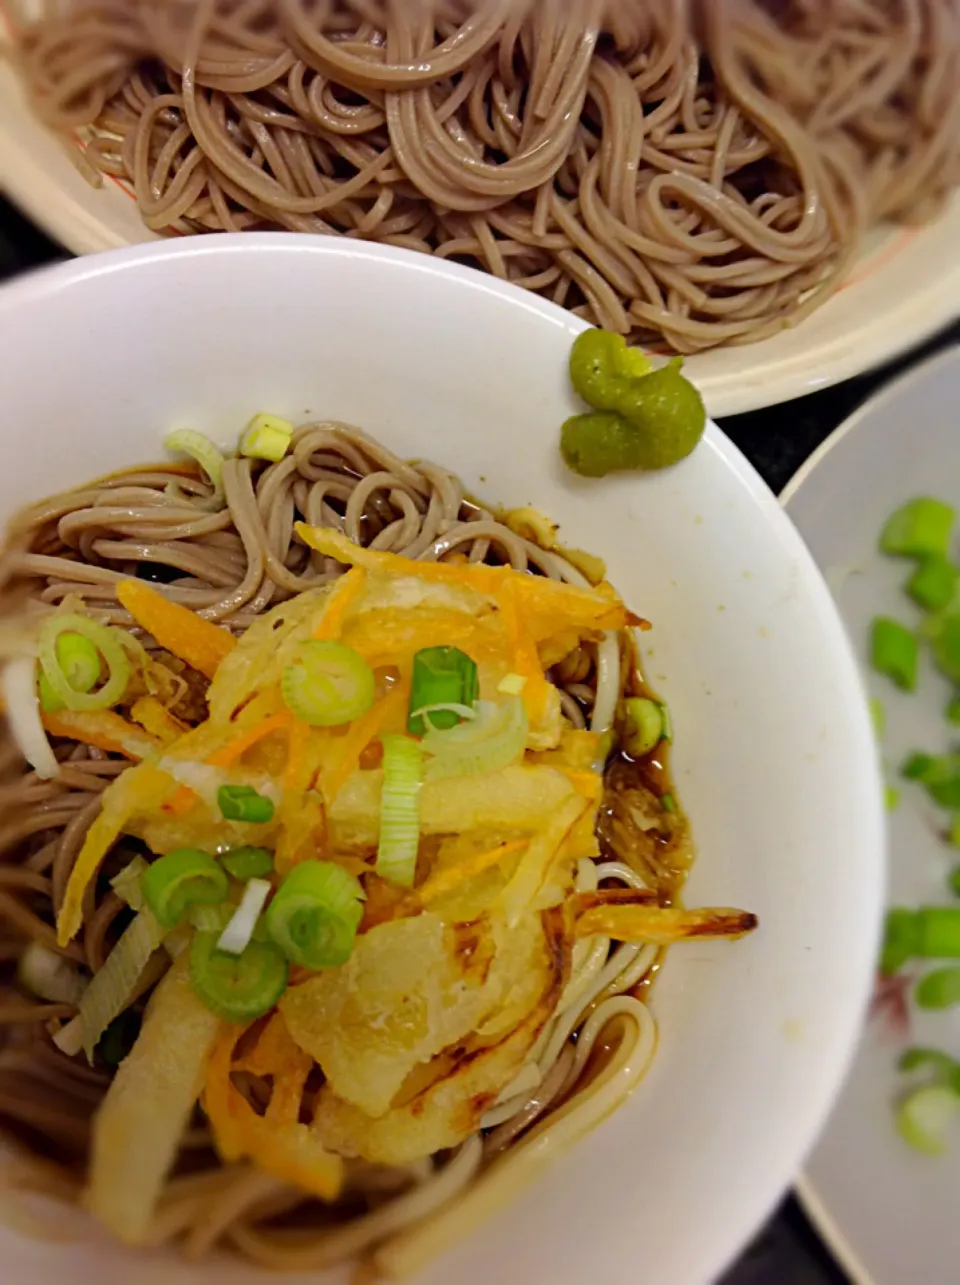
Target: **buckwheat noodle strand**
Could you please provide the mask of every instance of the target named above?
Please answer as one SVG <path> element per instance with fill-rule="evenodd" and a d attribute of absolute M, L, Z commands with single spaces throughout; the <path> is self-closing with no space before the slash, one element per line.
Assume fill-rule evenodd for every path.
<path fill-rule="evenodd" d="M 28 596 L 31 611 L 48 612 L 70 595 L 104 620 L 130 624 L 113 593 L 117 579 L 139 573 L 157 582 L 165 594 L 240 632 L 270 605 L 342 575 L 342 566 L 308 549 L 294 532 L 297 518 L 338 529 L 363 545 L 429 561 L 450 558 L 489 561 L 585 584 L 584 576 L 559 549 L 538 545 L 465 496 L 461 480 L 429 462 L 407 463 L 358 429 L 326 421 L 297 429 L 288 455 L 277 464 L 233 458 L 224 464 L 225 509 L 210 513 L 210 487 L 196 475 L 161 465 L 132 469 L 34 505 L 14 520 L 0 565 L 0 612 Z M 483 1120 L 484 1129 L 451 1153 L 397 1169 L 350 1161 L 344 1198 L 332 1209 L 260 1171 L 220 1162 L 199 1109 L 164 1192 L 149 1239 L 152 1245 L 176 1243 L 190 1260 L 225 1246 L 269 1268 L 312 1270 L 377 1250 L 393 1238 L 452 1215 L 458 1199 L 492 1177 L 499 1192 L 530 1131 L 549 1139 L 554 1112 L 560 1124 L 558 1139 L 576 1137 L 642 1077 L 655 1043 L 653 1021 L 635 989 L 656 966 L 659 950 L 595 938 L 576 944 L 568 986 L 521 1074 Z M 93 972 L 101 967 L 123 926 L 125 907 L 106 882 L 130 861 L 135 841 L 120 840 L 85 900 L 82 931 L 68 947 L 57 948 L 53 923 L 84 836 L 99 812 L 101 792 L 128 764 L 101 750 L 54 737 L 63 772 L 49 782 L 24 769 L 4 737 L 0 742 L 0 1120 L 19 1151 L 0 1176 L 0 1188 L 44 1194 L 53 1202 L 77 1203 L 87 1158 L 92 1116 L 109 1084 L 109 1071 L 61 1053 L 51 1036 L 75 1009 L 27 999 L 10 972 L 29 941 L 36 941 Z M 616 635 L 598 644 L 584 644 L 552 672 L 575 724 L 603 730 L 613 718 L 627 660 Z M 580 862 L 578 888 L 593 891 L 601 881 L 643 887 L 645 882 L 622 862 Z M 132 1006 L 137 1011 L 167 965 L 161 950 L 145 971 Z M 22 1223 L 28 1213 L 0 1189 L 0 1215 Z M 62 1214 L 47 1211 L 50 1236 L 60 1235 Z"/>
<path fill-rule="evenodd" d="M 132 184 L 145 225 L 160 233 L 275 228 L 369 239 L 471 263 L 565 305 L 594 323 L 683 352 L 760 339 L 804 318 L 836 289 L 868 228 L 885 218 L 913 222 L 933 217 L 960 179 L 960 0 L 420 0 L 48 0 L 44 17 L 20 25 L 14 54 L 35 111 L 68 139 L 80 131 L 89 174 L 121 176 Z"/>

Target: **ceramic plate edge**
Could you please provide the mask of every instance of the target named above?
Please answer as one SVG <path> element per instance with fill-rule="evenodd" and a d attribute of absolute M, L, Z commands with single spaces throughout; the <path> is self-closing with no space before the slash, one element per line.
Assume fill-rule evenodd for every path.
<path fill-rule="evenodd" d="M 958 360 L 960 347 L 951 346 L 883 385 L 841 423 L 799 467 L 781 491 L 778 499 L 789 515 L 789 505 L 802 486 L 839 442 L 855 429 L 889 398 L 897 395 L 914 382 L 924 379 L 932 368 Z M 853 1285 L 876 1285 L 874 1278 L 867 1270 L 819 1194 L 812 1177 L 802 1171 L 793 1186 L 802 1207 L 830 1251 Z M 824 1128 L 829 1128 L 829 1116 Z"/>

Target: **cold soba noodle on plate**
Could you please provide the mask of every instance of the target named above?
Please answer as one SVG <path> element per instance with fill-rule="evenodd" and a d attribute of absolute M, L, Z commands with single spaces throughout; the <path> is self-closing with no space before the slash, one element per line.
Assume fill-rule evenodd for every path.
<path fill-rule="evenodd" d="M 634 633 L 648 626 L 622 602 L 596 556 L 559 547 L 553 523 L 532 509 L 497 515 L 467 497 L 457 476 L 428 463 L 407 464 L 362 431 L 331 423 L 294 426 L 261 414 L 228 458 L 196 432 L 168 437 L 179 461 L 127 470 L 32 506 L 11 523 L 2 564 L 5 735 L 0 833 L 0 1121 L 14 1148 L 9 1183 L 83 1206 L 128 1244 L 175 1244 L 192 1260 L 222 1246 L 272 1268 L 314 1268 L 362 1255 L 386 1275 L 410 1270 L 530 1176 L 531 1141 L 548 1131 L 560 1147 L 602 1120 L 642 1077 L 657 1044 L 646 992 L 666 946 L 692 936 L 740 936 L 757 922 L 742 910 L 683 908 L 678 898 L 692 856 L 687 824 L 668 777 L 670 717 L 641 676 Z"/>
<path fill-rule="evenodd" d="M 808 315 L 839 286 L 867 230 L 885 220 L 913 223 L 934 216 L 960 180 L 960 9 L 954 0 L 447 0 L 56 0 L 38 21 L 26 0 L 8 0 L 16 20 L 15 56 L 33 108 L 68 144 L 93 180 L 109 175 L 131 186 L 146 226 L 160 233 L 275 228 L 366 238 L 468 262 L 565 305 L 596 325 L 685 352 L 764 338 Z"/>

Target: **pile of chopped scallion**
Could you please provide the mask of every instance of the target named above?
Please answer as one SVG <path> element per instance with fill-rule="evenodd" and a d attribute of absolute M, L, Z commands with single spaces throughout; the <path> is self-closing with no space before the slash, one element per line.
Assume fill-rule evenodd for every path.
<path fill-rule="evenodd" d="M 933 497 L 911 499 L 889 517 L 878 542 L 883 554 L 908 559 L 913 566 L 904 587 L 907 595 L 924 614 L 918 627 L 910 627 L 894 617 L 876 617 L 871 626 L 870 651 L 873 668 L 904 692 L 913 692 L 917 687 L 919 659 L 925 646 L 936 668 L 957 688 L 944 709 L 946 724 L 960 727 L 960 567 L 951 560 L 950 551 L 956 514 L 953 507 Z M 912 999 L 921 1010 L 938 1010 L 960 1005 L 960 900 L 956 905 L 896 906 L 888 910 L 880 966 L 881 975 L 891 978 L 912 961 L 937 961 L 912 985 Z M 934 1155 L 945 1151 L 948 1126 L 960 1109 L 960 1061 L 937 1049 L 911 1046 L 900 1057 L 899 1071 L 921 1079 L 905 1090 L 896 1107 L 896 1128 L 905 1141 L 916 1149 Z M 948 843 L 960 848 L 960 746 L 942 753 L 913 750 L 899 767 L 899 778 L 924 789 L 932 802 L 949 813 L 943 836 Z M 882 702 L 872 701 L 871 709 L 878 738 L 882 739 L 885 719 Z M 960 866 L 956 864 L 946 877 L 947 890 L 960 899 Z M 887 806 L 894 809 L 900 799 L 897 787 L 887 785 Z"/>

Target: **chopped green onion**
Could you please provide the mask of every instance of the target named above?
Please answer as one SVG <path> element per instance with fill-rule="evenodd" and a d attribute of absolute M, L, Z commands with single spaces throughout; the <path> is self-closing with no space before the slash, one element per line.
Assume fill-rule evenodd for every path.
<path fill-rule="evenodd" d="M 214 488 L 214 493 L 210 502 L 216 501 L 219 506 L 223 498 L 223 486 L 222 471 L 225 457 L 222 451 L 206 436 L 193 430 L 177 430 L 164 437 L 164 446 L 169 452 L 186 454 L 195 460 L 206 474 Z"/>
<path fill-rule="evenodd" d="M 372 706 L 375 696 L 376 681 L 372 669 L 356 651 L 338 642 L 310 640 L 300 645 L 282 676 L 281 687 L 284 702 L 297 717 L 313 726 L 322 727 L 338 726 L 351 722 L 365 713 Z"/>
<path fill-rule="evenodd" d="M 900 791 L 894 786 L 889 784 L 885 786 L 885 807 L 887 811 L 893 811 L 899 806 L 900 798 Z"/>
<path fill-rule="evenodd" d="M 948 877 L 948 882 L 950 889 L 955 896 L 960 897 L 960 865 L 956 865 L 951 871 Z"/>
<path fill-rule="evenodd" d="M 919 648 L 917 636 L 899 622 L 888 618 L 875 618 L 872 627 L 871 650 L 872 664 L 876 671 L 887 677 L 902 690 L 911 691 L 915 689 Z"/>
<path fill-rule="evenodd" d="M 661 805 L 664 811 L 668 813 L 676 813 L 677 807 L 674 796 L 670 793 L 664 793 L 660 799 Z"/>
<path fill-rule="evenodd" d="M 294 426 L 291 422 L 273 415 L 262 413 L 253 418 L 242 436 L 239 449 L 240 455 L 250 458 L 257 458 L 277 462 L 283 459 L 290 447 Z"/>
<path fill-rule="evenodd" d="M 960 1003 L 960 967 L 950 966 L 935 969 L 921 978 L 915 988 L 914 997 L 918 1007 L 925 1009 L 939 1009 L 953 1006 Z"/>
<path fill-rule="evenodd" d="M 883 975 L 892 976 L 916 953 L 919 942 L 919 922 L 915 912 L 907 908 L 893 907 L 886 913 L 884 938 L 881 955 L 880 970 Z"/>
<path fill-rule="evenodd" d="M 120 640 L 120 631 L 104 625 L 78 613 L 61 613 L 50 617 L 41 628 L 38 641 L 40 666 L 52 692 L 69 710 L 88 711 L 106 709 L 116 704 L 126 691 L 131 669 L 129 658 Z M 78 640 L 65 647 L 71 672 L 90 685 L 79 689 L 73 686 L 69 673 L 60 660 L 63 649 L 60 641 L 66 633 Z M 96 653 L 103 657 L 109 671 L 105 684 L 95 690 L 91 690 L 99 675 L 99 660 Z M 93 674 L 93 659 L 96 659 L 97 671 Z"/>
<path fill-rule="evenodd" d="M 142 879 L 149 867 L 148 862 L 140 855 L 133 857 L 129 863 L 110 882 L 113 890 L 132 910 L 139 912 L 144 906 L 144 896 Z"/>
<path fill-rule="evenodd" d="M 872 723 L 875 735 L 878 740 L 882 739 L 885 731 L 886 717 L 885 707 L 882 701 L 876 698 L 871 698 L 868 703 Z"/>
<path fill-rule="evenodd" d="M 233 907 L 226 902 L 215 904 L 196 903 L 189 908 L 185 918 L 182 922 L 182 927 L 188 925 L 200 932 L 215 932 L 220 934 L 230 920 Z M 170 944 L 169 939 L 165 944 L 169 950 Z"/>
<path fill-rule="evenodd" d="M 935 959 L 960 959 L 960 906 L 928 906 L 914 910 L 896 906 L 887 911 L 881 970 L 886 975 L 894 973 L 911 957 Z"/>
<path fill-rule="evenodd" d="M 932 656 L 939 670 L 954 683 L 960 683 L 960 615 L 951 613 L 939 618 L 936 629 L 932 634 L 930 641 Z"/>
<path fill-rule="evenodd" d="M 882 530 L 879 543 L 881 551 L 889 555 L 898 556 L 923 557 L 935 555 L 947 556 L 955 514 L 954 508 L 939 500 L 927 497 L 918 497 L 904 504 L 889 517 Z"/>
<path fill-rule="evenodd" d="M 944 710 L 944 716 L 947 722 L 953 725 L 960 725 L 960 696 L 954 695 L 950 700 Z"/>
<path fill-rule="evenodd" d="M 155 860 L 143 875 L 143 890 L 148 904 L 162 927 L 169 929 L 176 926 L 189 907 L 195 904 L 216 904 L 226 899 L 229 889 L 227 875 L 209 854 L 197 849 L 184 848 L 176 850 Z"/>
<path fill-rule="evenodd" d="M 662 739 L 668 743 L 672 742 L 673 738 L 673 729 L 672 718 L 667 704 L 663 702 L 658 702 L 659 707 L 663 723 Z"/>
<path fill-rule="evenodd" d="M 273 802 L 268 798 L 259 794 L 251 785 L 225 785 L 218 788 L 217 799 L 221 815 L 228 820 L 264 824 L 269 823 L 274 818 L 275 808 Z"/>
<path fill-rule="evenodd" d="M 82 977 L 73 963 L 36 940 L 28 942 L 18 961 L 17 976 L 19 983 L 34 995 L 49 1002 L 75 1005 L 79 1003 L 88 985 L 88 981 Z"/>
<path fill-rule="evenodd" d="M 282 951 L 272 943 L 251 941 L 239 957 L 217 949 L 217 933 L 197 933 L 190 947 L 189 973 L 192 986 L 203 1003 L 214 1013 L 228 1022 L 249 1022 L 269 1011 L 286 989 L 290 968 Z"/>
<path fill-rule="evenodd" d="M 526 686 L 527 680 L 525 676 L 515 673 L 509 673 L 497 684 L 497 689 L 498 693 L 506 695 L 520 695 Z"/>
<path fill-rule="evenodd" d="M 632 758 L 639 759 L 651 752 L 661 740 L 665 727 L 660 705 L 655 701 L 644 698 L 629 698 L 623 702 L 624 726 L 621 742 L 623 750 Z"/>
<path fill-rule="evenodd" d="M 432 756 L 426 766 L 426 779 L 432 780 L 455 776 L 484 774 L 500 770 L 522 757 L 528 734 L 528 723 L 522 699 L 509 696 L 502 704 L 480 701 L 475 705 L 476 718 L 444 731 L 429 729 L 423 737 L 422 746 Z"/>
<path fill-rule="evenodd" d="M 917 1070 L 929 1069 L 935 1073 L 939 1081 L 948 1085 L 956 1093 L 960 1094 L 960 1062 L 939 1050 L 923 1047 L 912 1047 L 903 1053 L 898 1064 L 901 1071 L 907 1073 Z"/>
<path fill-rule="evenodd" d="M 461 721 L 473 721 L 477 716 L 475 707 L 450 702 L 424 706 L 409 714 L 409 724 L 422 725 L 428 728 L 439 729 L 440 719 L 433 717 L 437 715 L 453 715 L 457 722 L 451 723 L 445 719 L 447 726 L 451 728 Z"/>
<path fill-rule="evenodd" d="M 274 867 L 273 857 L 268 849 L 249 846 L 243 846 L 229 851 L 221 856 L 220 863 L 232 877 L 241 882 L 246 882 L 253 878 L 263 878 L 272 874 Z"/>
<path fill-rule="evenodd" d="M 313 970 L 340 966 L 352 953 L 357 929 L 362 918 L 365 895 L 358 879 L 333 862 L 307 861 L 295 866 L 279 888 L 265 915 L 265 924 L 271 939 L 291 961 Z"/>
<path fill-rule="evenodd" d="M 419 651 L 414 655 L 408 721 L 408 732 L 421 737 L 429 730 L 421 713 L 424 709 L 436 709 L 429 719 L 429 727 L 439 730 L 452 730 L 460 721 L 460 715 L 446 706 L 463 706 L 472 708 L 478 697 L 479 685 L 477 666 L 469 656 L 455 647 L 439 646 Z"/>
<path fill-rule="evenodd" d="M 944 906 L 921 907 L 916 913 L 918 922 L 918 943 L 915 955 L 926 958 L 960 958 L 960 907 Z"/>
<path fill-rule="evenodd" d="M 241 955 L 251 940 L 259 917 L 272 890 L 271 882 L 263 879 L 253 878 L 247 883 L 240 903 L 219 937 L 216 949 L 235 955 Z"/>
<path fill-rule="evenodd" d="M 602 773 L 604 766 L 618 744 L 615 728 L 611 727 L 601 734 L 598 742 L 596 759 L 594 761 L 594 768 L 598 773 Z"/>
<path fill-rule="evenodd" d="M 381 797 L 380 826 L 376 870 L 381 877 L 401 886 L 412 887 L 415 879 L 419 840 L 419 797 L 423 776 L 423 751 L 419 743 L 404 736 L 389 735 L 382 737 L 383 753 L 383 781 Z"/>
<path fill-rule="evenodd" d="M 907 592 L 920 607 L 929 611 L 938 610 L 946 606 L 952 599 L 956 585 L 958 572 L 956 568 L 942 556 L 937 555 L 922 559 L 909 579 L 906 586 Z"/>
<path fill-rule="evenodd" d="M 923 782 L 934 766 L 935 760 L 933 756 L 920 752 L 914 752 L 905 760 L 900 769 L 901 775 L 906 779 Z"/>
<path fill-rule="evenodd" d="M 38 696 L 41 710 L 45 713 L 52 714 L 64 709 L 66 704 L 58 697 L 42 669 L 38 669 Z"/>
<path fill-rule="evenodd" d="M 89 638 L 81 634 L 70 632 L 61 632 L 56 640 L 55 651 L 60 667 L 68 683 L 75 692 L 87 693 L 95 687 L 101 676 L 101 660 L 97 648 Z"/>
<path fill-rule="evenodd" d="M 908 1093 L 899 1103 L 895 1116 L 897 1129 L 900 1135 L 911 1147 L 930 1155 L 942 1155 L 946 1149 L 946 1131 L 960 1108 L 960 1099 L 952 1088 L 940 1084 L 922 1086 Z"/>
<path fill-rule="evenodd" d="M 919 781 L 926 789 L 934 801 L 944 808 L 960 808 L 960 754 L 945 754 L 938 756 L 915 756 L 904 766 L 910 768 L 910 778 Z"/>

